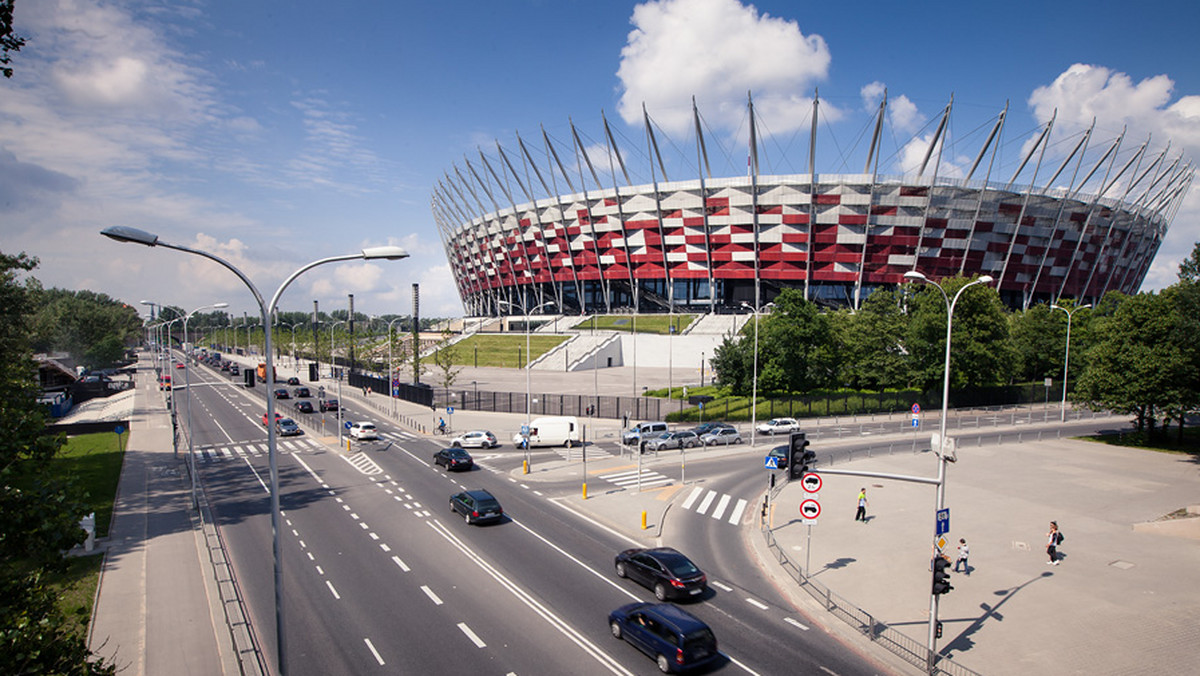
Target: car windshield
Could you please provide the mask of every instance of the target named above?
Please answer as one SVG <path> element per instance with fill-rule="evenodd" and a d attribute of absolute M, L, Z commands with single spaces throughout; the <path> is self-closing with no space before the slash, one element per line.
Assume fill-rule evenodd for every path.
<path fill-rule="evenodd" d="M 699 570 L 691 561 L 681 554 L 661 554 L 657 557 L 661 563 L 666 566 L 671 573 L 677 577 L 685 577 L 694 575 L 700 572 Z"/>

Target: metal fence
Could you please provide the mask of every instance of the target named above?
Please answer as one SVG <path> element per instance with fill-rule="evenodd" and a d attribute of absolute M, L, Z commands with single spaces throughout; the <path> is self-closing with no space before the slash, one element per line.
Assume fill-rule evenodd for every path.
<path fill-rule="evenodd" d="M 530 393 L 530 411 L 532 415 L 546 415 L 589 416 L 630 421 L 661 420 L 673 402 L 657 398 L 554 393 Z M 433 400 L 435 407 L 453 406 L 465 410 L 495 412 L 526 413 L 526 392 L 505 392 L 477 390 L 473 389 L 435 389 Z"/>

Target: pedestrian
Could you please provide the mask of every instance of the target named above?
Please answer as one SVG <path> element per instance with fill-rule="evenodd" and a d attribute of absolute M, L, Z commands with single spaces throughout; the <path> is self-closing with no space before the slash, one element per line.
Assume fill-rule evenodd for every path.
<path fill-rule="evenodd" d="M 865 487 L 862 487 L 857 498 L 857 509 L 855 519 L 857 521 L 867 522 L 866 511 L 868 504 Z"/>
<path fill-rule="evenodd" d="M 960 538 L 958 548 L 957 560 L 955 561 L 954 572 L 959 572 L 960 565 L 961 565 L 965 574 L 969 577 L 970 569 L 968 562 L 969 548 L 964 538 Z"/>
<path fill-rule="evenodd" d="M 1047 535 L 1047 553 L 1049 557 L 1048 565 L 1059 565 L 1060 557 L 1057 551 L 1057 547 L 1063 540 L 1063 536 L 1059 531 L 1056 521 L 1050 521 L 1050 529 Z"/>

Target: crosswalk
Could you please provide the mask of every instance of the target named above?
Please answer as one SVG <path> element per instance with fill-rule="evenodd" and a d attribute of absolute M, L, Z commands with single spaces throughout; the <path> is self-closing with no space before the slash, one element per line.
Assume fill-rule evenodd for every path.
<path fill-rule="evenodd" d="M 727 494 L 723 494 L 697 486 L 691 492 L 682 504 L 682 509 L 691 510 L 700 515 L 706 515 L 717 520 L 721 520 L 727 516 L 728 523 L 738 526 L 748 504 L 746 499 L 738 499 L 734 503 L 734 498 Z M 729 509 L 731 502 L 733 507 Z"/>
<path fill-rule="evenodd" d="M 235 444 L 202 446 L 195 449 L 199 460 L 206 462 L 218 462 L 237 458 L 264 457 L 268 455 L 268 443 L 264 442 L 247 442 Z M 317 452 L 326 448 L 322 443 L 314 439 L 303 437 L 299 438 L 286 438 L 277 440 L 277 447 L 280 453 L 290 453 Z"/>
<path fill-rule="evenodd" d="M 637 469 L 599 475 L 599 478 L 621 487 L 637 486 L 639 482 L 639 473 Z M 657 472 L 650 470 L 642 470 L 640 476 L 640 485 L 644 488 L 662 486 L 672 483 L 673 479 Z"/>

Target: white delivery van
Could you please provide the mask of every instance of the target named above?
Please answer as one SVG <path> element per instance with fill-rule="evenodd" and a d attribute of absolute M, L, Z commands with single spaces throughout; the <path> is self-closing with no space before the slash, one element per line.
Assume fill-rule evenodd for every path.
<path fill-rule="evenodd" d="M 569 448 L 580 443 L 580 428 L 577 418 L 573 416 L 536 417 L 529 423 L 529 439 L 530 447 L 547 446 L 564 446 Z M 518 448 L 523 448 L 523 438 L 519 431 L 513 437 L 513 443 Z"/>

